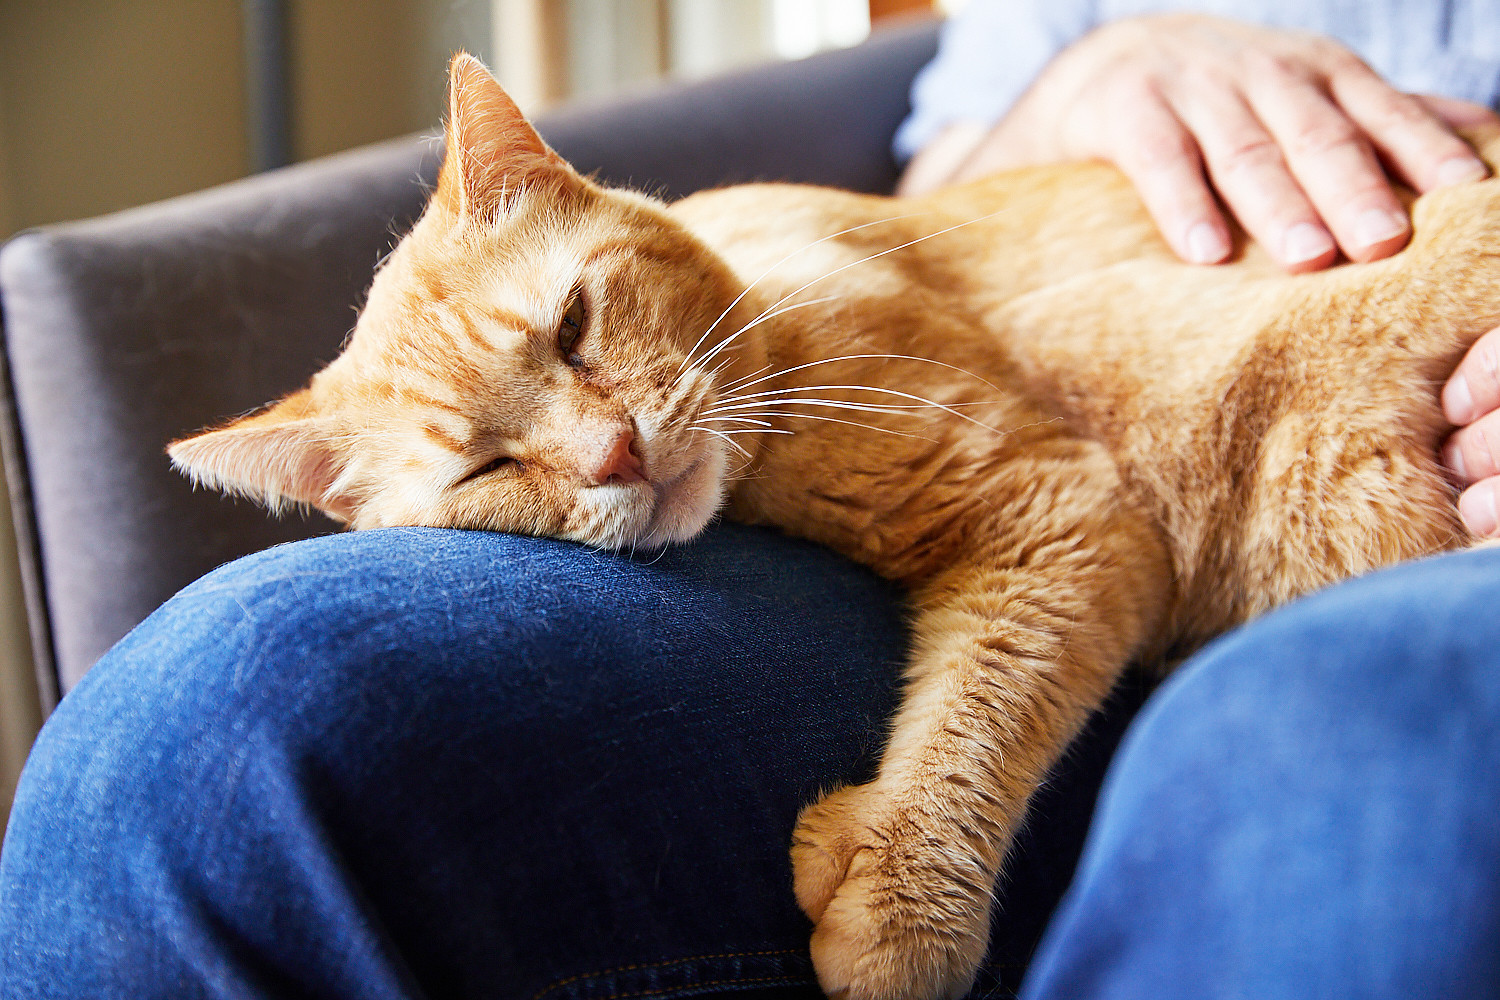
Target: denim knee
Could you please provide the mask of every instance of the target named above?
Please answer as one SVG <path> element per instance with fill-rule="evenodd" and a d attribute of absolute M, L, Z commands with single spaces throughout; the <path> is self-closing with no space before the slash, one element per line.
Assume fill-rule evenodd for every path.
<path fill-rule="evenodd" d="M 1500 613 L 1500 549 L 1487 548 L 1408 563 L 1321 591 L 1231 632 L 1188 661 L 1162 690 L 1139 728 L 1148 730 L 1158 716 L 1170 716 L 1177 725 L 1195 717 L 1217 726 L 1277 707 L 1281 711 L 1305 711 L 1347 733 L 1362 717 L 1400 733 L 1418 719 L 1424 727 L 1437 720 L 1483 728 L 1485 718 L 1500 732 Z"/>
<path fill-rule="evenodd" d="M 1031 975 L 1036 996 L 1131 996 L 1152 995 L 1357 997 L 1488 996 L 1500 974 L 1500 901 L 1493 875 L 1500 867 L 1500 770 L 1500 615 L 1500 552 L 1484 549 L 1407 564 L 1312 595 L 1228 635 L 1185 664 L 1141 714 L 1112 765 L 1079 873 Z"/>

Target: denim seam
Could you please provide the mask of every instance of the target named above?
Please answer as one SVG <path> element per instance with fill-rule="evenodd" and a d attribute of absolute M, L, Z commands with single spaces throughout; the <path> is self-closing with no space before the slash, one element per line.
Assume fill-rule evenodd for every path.
<path fill-rule="evenodd" d="M 720 985 L 746 986 L 751 985 L 781 984 L 810 983 L 814 981 L 811 977 L 804 978 L 792 976 L 780 975 L 776 976 L 747 978 L 724 978 L 700 982 L 686 983 L 654 990 L 614 993 L 603 1000 L 627 1000 L 627 998 L 636 998 L 667 995 L 685 991 Z"/>
<path fill-rule="evenodd" d="M 673 960 L 651 963 L 641 963 L 618 967 L 577 975 L 552 983 L 534 995 L 530 1000 L 540 1000 L 548 994 L 580 980 L 595 978 L 619 973 L 649 969 L 658 969 L 708 959 L 759 957 L 774 955 L 789 955 L 798 953 L 800 949 L 777 949 L 748 952 L 706 954 Z M 711 982 L 698 985 L 713 985 Z M 633 994 L 643 996 L 648 994 Z M 748 982 L 756 980 L 744 980 Z"/>

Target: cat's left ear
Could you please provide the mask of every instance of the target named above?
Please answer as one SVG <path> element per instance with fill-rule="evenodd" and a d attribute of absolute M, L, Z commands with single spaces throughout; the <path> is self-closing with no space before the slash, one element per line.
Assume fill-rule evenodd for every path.
<path fill-rule="evenodd" d="M 579 175 L 557 154 L 547 146 L 511 98 L 477 58 L 460 52 L 450 62 L 448 119 L 446 125 L 446 151 L 435 199 L 456 216 L 489 219 L 503 211 L 507 200 L 521 190 L 536 185 L 570 187 L 583 183 Z"/>
<path fill-rule="evenodd" d="M 355 514 L 351 500 L 338 492 L 337 482 L 347 460 L 331 422 L 313 407 L 309 390 L 303 389 L 262 410 L 168 445 L 168 453 L 174 466 L 200 485 L 252 498 L 278 513 L 289 505 L 304 504 L 316 507 L 333 517 L 349 523 Z"/>

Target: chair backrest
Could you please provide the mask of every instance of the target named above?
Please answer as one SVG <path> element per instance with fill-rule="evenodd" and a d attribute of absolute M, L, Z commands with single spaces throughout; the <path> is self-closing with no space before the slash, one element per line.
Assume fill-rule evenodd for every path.
<path fill-rule="evenodd" d="M 167 466 L 165 442 L 298 387 L 337 352 L 378 259 L 418 214 L 437 170 L 441 148 L 433 139 L 414 138 L 367 148 L 113 216 L 23 233 L 0 250 L 0 316 L 4 326 L 3 435 L 39 682 L 45 711 L 120 637 L 175 591 L 218 564 L 273 544 L 333 530 L 322 518 L 273 520 L 253 505 L 194 491 Z M 759 179 L 786 179 L 876 191 L 889 190 L 897 176 L 888 141 L 906 110 L 910 77 L 934 53 L 935 29 L 929 24 L 879 36 L 860 48 L 547 116 L 538 125 L 551 144 L 585 173 L 673 196 L 711 185 Z"/>

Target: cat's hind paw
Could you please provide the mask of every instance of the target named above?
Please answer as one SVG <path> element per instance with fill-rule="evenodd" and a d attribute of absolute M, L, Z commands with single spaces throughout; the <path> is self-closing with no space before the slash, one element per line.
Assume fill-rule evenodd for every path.
<path fill-rule="evenodd" d="M 815 923 L 810 948 L 822 990 L 835 1000 L 939 1000 L 961 997 L 968 989 L 987 946 L 992 879 L 959 843 L 945 843 L 892 805 L 876 784 L 844 788 L 802 811 L 793 842 L 794 886 L 799 904 Z"/>

